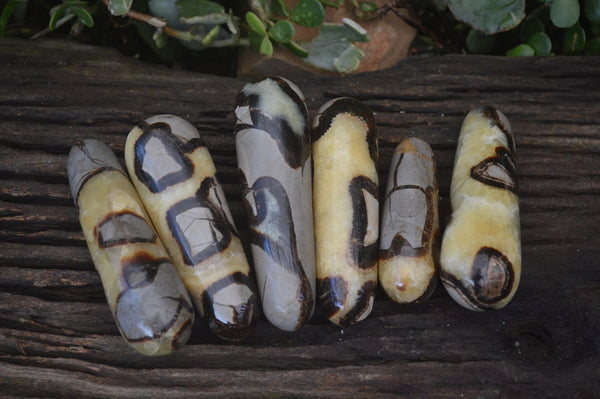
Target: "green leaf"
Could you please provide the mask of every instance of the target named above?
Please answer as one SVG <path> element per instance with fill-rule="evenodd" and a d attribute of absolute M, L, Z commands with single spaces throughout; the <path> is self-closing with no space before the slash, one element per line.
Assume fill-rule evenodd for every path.
<path fill-rule="evenodd" d="M 533 48 L 527 44 L 521 44 L 506 52 L 506 56 L 511 56 L 513 57 L 518 56 L 534 56 L 535 52 Z"/>
<path fill-rule="evenodd" d="M 189 18 L 197 16 L 204 16 L 212 14 L 218 14 L 225 13 L 225 9 L 221 4 L 206 0 L 176 0 L 175 4 L 178 9 L 180 13 L 180 17 Z"/>
<path fill-rule="evenodd" d="M 153 41 L 156 46 L 156 48 L 161 49 L 165 47 L 169 39 L 169 36 L 165 34 L 162 30 L 163 29 L 156 29 L 156 30 L 152 36 Z"/>
<path fill-rule="evenodd" d="M 468 34 L 466 40 L 466 45 L 469 52 L 475 54 L 488 54 L 492 52 L 496 46 L 497 41 L 497 37 L 494 35 L 487 35 L 478 31 L 474 29 L 471 29 Z"/>
<path fill-rule="evenodd" d="M 552 46 L 551 40 L 546 33 L 542 32 L 537 32 L 531 36 L 527 43 L 534 49 L 535 55 L 540 56 L 546 56 L 550 53 Z"/>
<path fill-rule="evenodd" d="M 590 29 L 593 35 L 600 35 L 600 23 L 591 23 L 590 25 Z"/>
<path fill-rule="evenodd" d="M 600 37 L 598 37 L 588 41 L 584 49 L 584 54 L 589 55 L 600 55 Z"/>
<path fill-rule="evenodd" d="M 93 27 L 94 23 L 93 19 L 91 15 L 85 8 L 78 6 L 73 5 L 69 5 L 69 7 L 74 14 L 78 17 L 82 24 L 86 26 L 87 27 Z"/>
<path fill-rule="evenodd" d="M 232 15 L 231 10 L 230 13 L 226 22 L 226 24 L 228 28 L 233 35 L 238 35 L 240 31 L 238 25 L 237 18 Z"/>
<path fill-rule="evenodd" d="M 525 16 L 525 0 L 489 0 L 485 1 L 477 0 L 448 0 L 448 6 L 456 18 L 470 25 L 474 28 L 487 34 L 491 34 L 512 29 L 522 21 Z"/>
<path fill-rule="evenodd" d="M 341 7 L 340 6 L 337 2 L 330 0 L 319 0 L 324 7 L 337 8 Z"/>
<path fill-rule="evenodd" d="M 302 47 L 297 43 L 293 41 L 288 42 L 290 43 L 285 43 L 284 46 L 291 52 L 295 55 L 300 57 L 305 58 L 308 56 L 308 51 Z"/>
<path fill-rule="evenodd" d="M 179 12 L 179 21 L 188 24 L 195 24 L 216 25 L 226 23 L 229 17 L 222 5 L 208 0 L 176 0 L 175 4 Z"/>
<path fill-rule="evenodd" d="M 245 16 L 246 22 L 247 22 L 250 29 L 260 35 L 266 35 L 266 31 L 264 23 L 263 23 L 257 15 L 251 12 L 247 12 Z"/>
<path fill-rule="evenodd" d="M 51 31 L 55 29 L 56 29 L 59 18 L 66 13 L 68 7 L 64 4 L 55 9 L 55 10 L 52 14 L 49 23 L 49 30 Z"/>
<path fill-rule="evenodd" d="M 1 15 L 0 16 L 0 36 L 4 36 L 5 32 L 5 29 L 12 14 L 18 2 L 17 0 L 9 0 L 5 7 L 4 8 Z"/>
<path fill-rule="evenodd" d="M 318 68 L 335 72 L 341 69 L 346 73 L 353 71 L 358 65 L 357 63 L 353 70 L 351 67 L 353 64 L 352 59 L 358 59 L 360 62 L 359 54 L 353 48 L 359 49 L 354 44 L 344 41 L 335 41 L 337 42 L 319 43 L 312 43 L 306 46 L 309 52 L 308 56 L 304 61 Z"/>
<path fill-rule="evenodd" d="M 333 60 L 333 65 L 336 70 L 340 73 L 349 73 L 355 70 L 359 67 L 361 61 L 364 57 L 364 53 L 354 45 L 350 45 L 347 49 L 342 52 L 338 57 Z"/>
<path fill-rule="evenodd" d="M 574 25 L 579 19 L 580 9 L 578 0 L 553 0 L 550 9 L 550 17 L 554 25 L 560 28 L 568 28 Z"/>
<path fill-rule="evenodd" d="M 364 12 L 372 12 L 377 10 L 378 8 L 378 6 L 376 4 L 369 1 L 363 1 L 359 2 L 359 9 Z"/>
<path fill-rule="evenodd" d="M 264 36 L 261 42 L 260 47 L 260 53 L 265 55 L 269 57 L 271 57 L 273 53 L 273 46 L 271 41 L 270 41 L 268 36 Z"/>
<path fill-rule="evenodd" d="M 218 34 L 220 29 L 219 25 L 215 25 L 201 41 L 202 44 L 206 46 L 210 45 L 216 38 Z"/>
<path fill-rule="evenodd" d="M 584 6 L 584 12 L 587 19 L 596 24 L 600 23 L 600 0 L 586 0 Z"/>
<path fill-rule="evenodd" d="M 261 45 L 263 38 L 267 36 L 265 35 L 261 35 L 253 31 L 249 31 L 248 38 L 250 47 L 256 51 L 260 51 Z"/>
<path fill-rule="evenodd" d="M 299 25 L 307 27 L 316 27 L 322 24 L 325 16 L 325 12 L 322 4 L 317 0 L 301 0 L 293 9 L 291 15 L 293 22 Z"/>
<path fill-rule="evenodd" d="M 328 42 L 344 40 L 351 42 L 366 42 L 370 41 L 367 31 L 354 21 L 348 18 L 343 18 L 342 24 L 328 23 L 324 23 L 318 36 L 313 42 L 317 41 L 320 42 Z"/>
<path fill-rule="evenodd" d="M 576 25 L 566 30 L 563 38 L 562 49 L 563 53 L 570 55 L 575 54 L 581 53 L 584 49 L 586 42 L 586 35 L 584 29 L 577 25 Z"/>
<path fill-rule="evenodd" d="M 131 7 L 133 0 L 109 0 L 108 4 L 108 8 L 111 14 L 117 16 L 121 16 L 127 13 Z"/>
<path fill-rule="evenodd" d="M 521 40 L 525 42 L 529 40 L 532 35 L 539 32 L 544 32 L 545 28 L 543 22 L 539 19 L 535 17 L 528 17 L 520 26 L 520 36 Z"/>
<path fill-rule="evenodd" d="M 269 36 L 275 41 L 281 43 L 287 43 L 291 41 L 295 31 L 293 25 L 289 21 L 285 20 L 280 20 L 273 25 L 269 31 Z"/>
<path fill-rule="evenodd" d="M 318 68 L 338 72 L 347 73 L 355 70 L 358 66 L 364 55 L 353 43 L 359 41 L 363 42 L 370 41 L 367 32 L 359 25 L 355 21 L 345 18 L 342 24 L 338 24 L 324 23 L 319 34 L 312 42 L 306 45 L 308 52 L 308 57 L 304 60 L 308 63 Z"/>
<path fill-rule="evenodd" d="M 271 4 L 273 12 L 282 15 L 286 17 L 289 17 L 290 13 L 289 7 L 287 5 L 284 0 L 273 0 Z"/>

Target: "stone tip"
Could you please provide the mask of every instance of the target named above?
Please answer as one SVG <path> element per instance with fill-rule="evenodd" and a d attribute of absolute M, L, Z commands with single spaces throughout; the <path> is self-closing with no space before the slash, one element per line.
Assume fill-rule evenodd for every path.
<path fill-rule="evenodd" d="M 107 145 L 95 139 L 85 139 L 72 147 L 70 151 L 67 163 L 67 170 L 69 183 L 73 199 L 76 204 L 78 194 L 82 186 L 88 178 L 98 170 L 106 168 L 114 169 L 119 171 L 125 173 L 117 158 Z"/>

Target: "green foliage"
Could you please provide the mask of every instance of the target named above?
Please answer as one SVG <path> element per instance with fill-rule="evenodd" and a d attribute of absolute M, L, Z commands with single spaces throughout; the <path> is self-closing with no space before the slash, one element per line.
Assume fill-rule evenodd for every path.
<path fill-rule="evenodd" d="M 48 27 L 50 31 L 54 30 L 74 18 L 77 17 L 80 23 L 87 27 L 93 27 L 94 25 L 93 17 L 85 7 L 88 3 L 81 1 L 64 1 L 61 5 L 57 6 L 52 9 Z"/>
<path fill-rule="evenodd" d="M 564 35 L 562 49 L 563 53 L 570 55 L 579 54 L 583 51 L 586 44 L 586 34 L 584 29 L 579 26 L 575 25 L 567 30 Z"/>
<path fill-rule="evenodd" d="M 11 16 L 17 4 L 17 0 L 9 0 L 8 2 L 2 11 L 0 15 L 0 36 L 4 36 L 6 27 Z"/>
<path fill-rule="evenodd" d="M 359 2 L 359 9 L 364 12 L 373 12 L 377 10 L 378 8 L 378 6 L 376 4 L 369 1 L 363 1 Z"/>
<path fill-rule="evenodd" d="M 525 15 L 525 0 L 489 0 L 485 1 L 477 0 L 448 0 L 448 6 L 457 19 L 466 23 L 486 34 L 491 34 L 512 29 L 518 25 L 523 19 Z"/>
<path fill-rule="evenodd" d="M 246 21 L 250 30 L 258 34 L 258 35 L 265 36 L 266 34 L 266 29 L 264 24 L 257 15 L 251 12 L 247 12 L 245 16 Z"/>
<path fill-rule="evenodd" d="M 535 55 L 540 56 L 546 56 L 550 54 L 552 48 L 552 44 L 550 39 L 546 33 L 542 32 L 535 32 L 529 39 L 527 43 L 534 51 Z"/>
<path fill-rule="evenodd" d="M 224 5 L 237 3 L 206 0 L 64 0 L 4 0 L 0 15 L 0 35 L 38 36 L 53 31 L 63 34 L 102 37 L 107 26 L 130 26 L 130 20 L 137 29 L 137 35 L 131 43 L 142 38 L 161 60 L 172 61 L 183 55 L 190 56 L 189 50 L 238 46 L 247 46 L 266 56 L 272 56 L 276 48 L 285 49 L 314 67 L 340 73 L 348 73 L 357 69 L 365 54 L 355 44 L 370 41 L 367 33 L 355 20 L 345 19 L 340 24 L 324 23 L 326 7 L 353 6 L 356 20 L 376 20 L 391 11 L 419 30 L 420 34 L 413 44 L 413 48 L 420 46 L 431 51 L 458 52 L 466 50 L 473 54 L 489 54 L 513 56 L 535 56 L 600 54 L 600 0 L 410 0 L 411 13 L 399 9 L 405 2 L 387 1 L 380 7 L 371 0 L 304 0 L 288 3 L 284 0 L 249 0 L 250 11 L 237 14 L 243 7 L 235 4 L 233 10 Z M 21 28 L 27 10 L 41 5 L 46 18 L 38 29 Z M 312 30 L 314 39 L 300 42 L 297 38 L 300 27 Z M 111 16 L 123 17 L 108 21 L 107 13 L 102 10 L 108 10 Z M 214 63 L 209 57 L 206 63 Z"/>
<path fill-rule="evenodd" d="M 108 4 L 108 8 L 111 14 L 117 16 L 121 16 L 126 14 L 132 6 L 133 0 L 109 0 Z"/>
<path fill-rule="evenodd" d="M 598 37 L 591 40 L 587 41 L 584 49 L 584 54 L 589 55 L 600 55 L 600 37 Z"/>
<path fill-rule="evenodd" d="M 545 27 L 543 22 L 539 18 L 533 17 L 528 17 L 520 26 L 520 39 L 525 42 L 529 40 L 532 35 L 536 33 L 545 31 Z"/>
<path fill-rule="evenodd" d="M 470 53 L 477 54 L 488 54 L 492 52 L 496 45 L 497 39 L 496 35 L 487 35 L 478 31 L 475 29 L 470 29 L 466 39 L 466 46 Z"/>
<path fill-rule="evenodd" d="M 578 0 L 530 0 L 527 4 L 528 15 L 524 15 L 525 2 L 508 0 L 490 1 L 448 0 L 448 5 L 455 17 L 472 27 L 465 38 L 465 46 L 470 53 L 479 54 L 505 54 L 509 56 L 548 56 L 556 53 L 566 55 L 594 53 L 595 42 L 591 44 L 587 53 L 584 48 L 600 34 L 600 0 L 586 0 L 582 2 L 583 13 Z"/>
<path fill-rule="evenodd" d="M 215 2 L 204 0 L 177 0 L 175 3 L 179 11 L 179 22 L 186 24 L 196 24 L 215 25 L 222 24 L 227 22 L 228 16 L 223 6 Z"/>
<path fill-rule="evenodd" d="M 554 25 L 560 28 L 568 28 L 574 25 L 579 19 L 580 9 L 578 0 L 553 0 L 550 7 L 550 16 L 552 21 Z"/>
<path fill-rule="evenodd" d="M 323 6 L 319 0 L 301 0 L 293 9 L 291 13 L 291 17 L 294 22 L 299 25 L 312 28 L 319 26 L 323 23 L 325 16 L 325 11 Z"/>
<path fill-rule="evenodd" d="M 585 3 L 584 8 L 584 12 L 587 19 L 596 24 L 600 23 L 600 0 L 586 0 Z"/>
<path fill-rule="evenodd" d="M 365 42 L 369 40 L 367 33 L 361 26 L 349 19 L 344 19 L 342 24 L 335 24 L 325 23 L 321 29 L 320 33 L 311 43 L 306 45 L 308 51 L 308 55 L 305 62 L 318 68 L 341 73 L 348 73 L 358 68 L 360 62 L 364 56 L 364 53 L 354 45 L 354 42 Z"/>
<path fill-rule="evenodd" d="M 285 20 L 279 20 L 270 28 L 269 33 L 270 37 L 275 41 L 281 43 L 289 43 L 292 39 L 295 32 L 293 25 L 289 21 Z"/>
<path fill-rule="evenodd" d="M 269 57 L 272 55 L 273 51 L 273 47 L 272 43 L 267 36 L 263 36 L 260 44 L 259 49 L 260 53 Z"/>
<path fill-rule="evenodd" d="M 516 57 L 517 56 L 533 56 L 535 53 L 534 49 L 529 45 L 527 44 L 521 44 L 517 46 L 506 52 L 506 56 Z"/>

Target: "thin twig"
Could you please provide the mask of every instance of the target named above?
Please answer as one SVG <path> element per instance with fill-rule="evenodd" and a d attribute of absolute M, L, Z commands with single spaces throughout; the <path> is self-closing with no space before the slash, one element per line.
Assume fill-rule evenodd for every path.
<path fill-rule="evenodd" d="M 167 24 L 166 20 L 157 17 L 142 13 L 129 9 L 123 16 L 129 17 L 135 20 L 141 21 L 146 23 L 157 28 L 166 28 Z M 108 8 L 110 0 L 102 0 Z"/>

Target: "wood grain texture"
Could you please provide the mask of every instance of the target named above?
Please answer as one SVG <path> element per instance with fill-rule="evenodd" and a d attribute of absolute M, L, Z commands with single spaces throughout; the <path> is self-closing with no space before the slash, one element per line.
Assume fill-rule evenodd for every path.
<path fill-rule="evenodd" d="M 247 242 L 247 226 L 243 217 L 235 156 L 232 113 L 236 94 L 245 81 L 176 71 L 127 59 L 111 50 L 58 41 L 0 40 L 0 308 L 0 397 L 172 397 L 245 398 L 448 397 L 515 398 L 544 397 L 587 398 L 596 395 L 600 386 L 600 154 L 600 65 L 594 57 L 559 57 L 516 59 L 472 56 L 414 57 L 389 70 L 346 77 L 308 78 L 294 81 L 303 90 L 312 115 L 326 100 L 343 95 L 361 99 L 375 111 L 380 137 L 379 176 L 385 181 L 394 147 L 405 137 L 417 136 L 432 144 L 438 164 L 442 229 L 449 214 L 448 192 L 456 142 L 464 114 L 478 105 L 493 105 L 506 114 L 514 128 L 520 172 L 520 198 L 523 250 L 522 283 L 513 301 L 503 310 L 475 313 L 460 308 L 440 286 L 426 304 L 397 306 L 379 292 L 371 317 L 354 327 L 341 329 L 328 322 L 319 307 L 311 322 L 295 333 L 281 332 L 262 319 L 254 333 L 243 344 L 230 344 L 213 337 L 199 321 L 187 346 L 165 358 L 146 358 L 133 352 L 119 336 L 85 245 L 67 184 L 66 163 L 69 147 L 85 137 L 105 141 L 121 158 L 126 136 L 134 124 L 154 114 L 171 113 L 186 118 L 198 128 L 212 154 L 243 241 Z"/>

